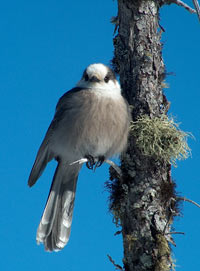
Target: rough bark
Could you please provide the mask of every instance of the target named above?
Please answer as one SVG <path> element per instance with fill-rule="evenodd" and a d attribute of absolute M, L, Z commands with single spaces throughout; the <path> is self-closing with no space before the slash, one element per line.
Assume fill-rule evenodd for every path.
<path fill-rule="evenodd" d="M 149 157 L 143 155 L 135 143 L 136 138 L 131 134 L 129 141 L 129 146 L 127 152 L 123 155 L 121 165 L 123 176 L 122 178 L 118 178 L 115 173 L 111 170 L 111 179 L 115 181 L 112 183 L 111 208 L 117 221 L 119 221 L 122 228 L 123 241 L 124 245 L 124 256 L 123 261 L 125 271 L 131 271 L 154 270 L 159 271 L 170 270 L 172 266 L 171 252 L 169 242 L 173 243 L 170 233 L 170 229 L 173 217 L 176 213 L 175 206 L 174 184 L 171 178 L 171 167 L 169 163 Z M 162 50 L 161 37 L 162 31 L 159 26 L 159 2 L 148 0 L 135 1 L 131 0 L 118 0 L 118 33 L 114 39 L 115 55 L 114 53 L 113 64 L 115 70 L 120 76 L 120 80 L 124 96 L 132 107 L 132 116 L 134 121 L 140 116 L 146 114 L 152 117 L 158 117 L 167 112 L 168 107 L 168 103 L 165 96 L 163 95 L 162 86 L 165 75 L 165 69 L 162 57 Z"/>

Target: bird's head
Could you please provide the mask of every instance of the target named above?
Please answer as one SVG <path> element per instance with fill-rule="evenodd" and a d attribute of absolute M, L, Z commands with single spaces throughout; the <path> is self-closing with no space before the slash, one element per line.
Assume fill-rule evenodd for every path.
<path fill-rule="evenodd" d="M 117 80 L 116 79 L 114 72 L 107 66 L 103 64 L 99 63 L 97 64 L 92 64 L 87 67 L 83 73 L 83 75 L 80 81 L 78 82 L 77 87 L 87 88 L 108 89 L 116 89 L 120 91 L 120 86 Z"/>

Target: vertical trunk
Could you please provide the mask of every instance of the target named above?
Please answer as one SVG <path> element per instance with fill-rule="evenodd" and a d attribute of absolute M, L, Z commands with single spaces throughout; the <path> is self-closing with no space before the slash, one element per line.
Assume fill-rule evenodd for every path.
<path fill-rule="evenodd" d="M 159 161 L 151 157 L 144 156 L 136 145 L 134 135 L 130 136 L 128 151 L 122 156 L 122 167 L 123 177 L 119 181 L 112 171 L 110 176 L 116 180 L 113 186 L 112 203 L 111 207 L 117 220 L 119 219 L 122 227 L 122 231 L 124 247 L 124 257 L 123 261 L 125 270 L 130 271 L 154 270 L 159 271 L 170 270 L 172 265 L 169 242 L 173 242 L 170 235 L 170 224 L 172 223 L 174 203 L 171 198 L 174 198 L 174 186 L 170 174 L 171 168 L 169 163 Z M 118 0 L 118 20 L 119 24 L 118 33 L 114 40 L 115 54 L 113 60 L 113 65 L 116 71 L 120 76 L 120 80 L 124 95 L 128 101 L 133 106 L 132 115 L 134 121 L 140 116 L 145 114 L 151 117 L 158 117 L 167 112 L 168 103 L 162 91 L 162 84 L 165 74 L 165 69 L 162 57 L 161 32 L 159 29 L 159 2 L 148 0 Z"/>

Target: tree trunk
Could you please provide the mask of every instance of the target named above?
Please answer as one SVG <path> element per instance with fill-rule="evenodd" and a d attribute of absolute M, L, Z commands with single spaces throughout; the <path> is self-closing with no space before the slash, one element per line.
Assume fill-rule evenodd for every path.
<path fill-rule="evenodd" d="M 124 249 L 124 255 L 123 262 L 125 271 L 136 271 L 148 270 L 164 271 L 172 269 L 172 262 L 169 242 L 173 243 L 170 233 L 170 227 L 173 217 L 176 213 L 174 200 L 175 196 L 174 188 L 175 186 L 171 178 L 171 165 L 168 163 L 143 154 L 136 144 L 136 137 L 131 133 L 129 140 L 129 146 L 127 152 L 121 157 L 122 178 L 118 178 L 112 169 L 111 172 L 111 180 L 115 180 L 112 185 L 111 207 L 116 219 L 120 223 L 122 230 Z M 114 40 L 115 53 L 113 60 L 113 66 L 115 70 L 120 76 L 120 81 L 124 96 L 132 107 L 132 112 L 133 122 L 143 115 L 148 115 L 150 118 L 159 117 L 166 114 L 168 109 L 168 103 L 162 91 L 162 87 L 165 74 L 165 69 L 162 57 L 162 45 L 160 40 L 162 32 L 159 25 L 159 2 L 148 0 L 135 1 L 131 0 L 118 0 L 118 33 Z"/>

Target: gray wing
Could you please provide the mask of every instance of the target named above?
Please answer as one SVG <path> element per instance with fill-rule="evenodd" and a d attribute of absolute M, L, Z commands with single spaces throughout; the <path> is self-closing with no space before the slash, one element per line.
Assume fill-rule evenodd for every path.
<path fill-rule="evenodd" d="M 59 100 L 56 107 L 56 111 L 53 119 L 48 129 L 44 139 L 39 149 L 33 166 L 28 180 L 28 184 L 30 187 L 34 185 L 38 179 L 42 174 L 48 162 L 52 160 L 53 158 L 57 159 L 52 151 L 49 147 L 49 142 L 52 135 L 56 129 L 57 126 L 60 121 L 69 110 L 72 109 L 71 99 L 73 95 L 74 95 L 84 89 L 80 88 L 74 88 L 64 94 Z"/>

